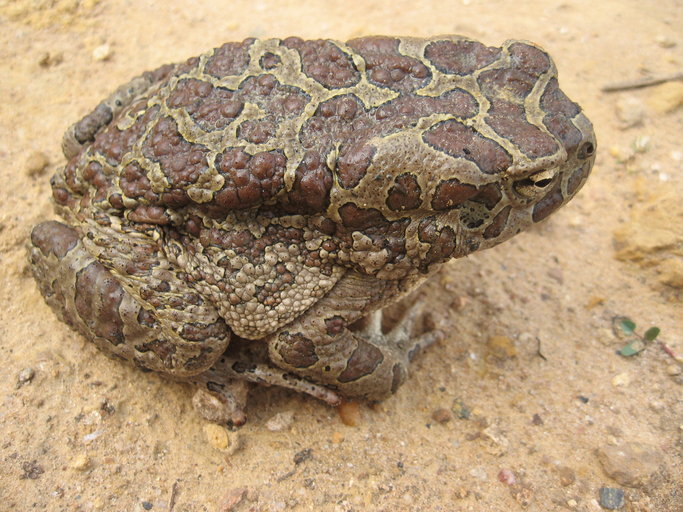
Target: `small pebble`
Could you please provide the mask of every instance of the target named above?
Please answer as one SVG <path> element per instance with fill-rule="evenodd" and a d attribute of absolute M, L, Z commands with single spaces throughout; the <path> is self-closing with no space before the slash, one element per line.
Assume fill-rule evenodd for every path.
<path fill-rule="evenodd" d="M 23 462 L 21 466 L 23 473 L 22 478 L 35 480 L 39 478 L 45 472 L 42 466 L 37 463 L 37 460 Z"/>
<path fill-rule="evenodd" d="M 645 113 L 645 106 L 641 100 L 632 96 L 624 96 L 617 100 L 616 107 L 616 115 L 620 122 L 620 128 L 625 129 L 633 127 L 642 124 Z"/>
<path fill-rule="evenodd" d="M 454 495 L 456 499 L 462 499 L 466 498 L 469 494 L 469 490 L 463 487 L 459 487 L 461 488 L 457 488 L 454 492 Z"/>
<path fill-rule="evenodd" d="M 152 503 L 147 501 L 143 501 L 141 504 L 144 510 L 150 510 L 153 508 L 153 504 Z"/>
<path fill-rule="evenodd" d="M 661 113 L 670 113 L 677 109 L 683 105 L 683 82 L 672 81 L 653 87 L 650 92 L 649 102 L 655 110 Z"/>
<path fill-rule="evenodd" d="M 461 310 L 462 309 L 468 304 L 469 300 L 467 297 L 463 296 L 456 296 L 452 301 L 450 305 L 451 309 L 455 311 Z"/>
<path fill-rule="evenodd" d="M 624 491 L 618 488 L 614 488 L 602 487 L 599 491 L 599 502 L 602 507 L 609 510 L 616 510 L 621 509 L 624 505 Z"/>
<path fill-rule="evenodd" d="M 35 371 L 30 367 L 24 369 L 20 371 L 17 377 L 17 383 L 16 387 L 18 388 L 23 386 L 31 382 L 35 375 Z"/>
<path fill-rule="evenodd" d="M 660 35 L 655 38 L 656 43 L 661 47 L 664 48 L 672 48 L 676 46 L 677 44 L 676 40 L 675 40 L 668 36 Z"/>
<path fill-rule="evenodd" d="M 232 489 L 225 494 L 218 505 L 217 512 L 230 512 L 234 510 L 244 499 L 247 493 L 247 487 L 240 487 Z"/>
<path fill-rule="evenodd" d="M 34 177 L 42 175 L 49 164 L 49 160 L 47 156 L 44 152 L 38 151 L 33 151 L 28 157 L 25 163 L 25 171 L 28 176 Z"/>
<path fill-rule="evenodd" d="M 278 413 L 271 418 L 265 425 L 268 430 L 274 432 L 279 432 L 284 431 L 289 429 L 293 421 L 294 413 L 291 411 L 284 412 Z"/>
<path fill-rule="evenodd" d="M 606 474 L 621 485 L 632 487 L 639 487 L 647 484 L 652 474 L 658 470 L 662 460 L 662 453 L 656 446 L 638 442 L 628 442 L 617 446 L 603 446 L 597 450 L 597 456 Z"/>
<path fill-rule="evenodd" d="M 100 429 L 87 435 L 83 436 L 83 442 L 87 444 L 97 439 L 104 431 L 105 430 Z"/>
<path fill-rule="evenodd" d="M 564 282 L 563 273 L 561 269 L 559 268 L 552 268 L 547 271 L 547 275 L 552 279 L 553 279 L 559 284 L 563 284 Z"/>
<path fill-rule="evenodd" d="M 516 479 L 515 475 L 513 471 L 509 469 L 503 469 L 499 472 L 498 477 L 499 481 L 508 485 L 513 485 L 516 483 Z"/>
<path fill-rule="evenodd" d="M 62 63 L 64 58 L 63 53 L 59 52 L 54 54 L 48 52 L 44 52 L 40 57 L 38 63 L 41 67 L 46 68 L 58 65 L 58 64 Z"/>
<path fill-rule="evenodd" d="M 472 468 L 469 472 L 469 475 L 477 479 L 482 481 L 486 481 L 488 478 L 488 476 L 484 468 L 478 467 L 474 467 L 476 468 Z"/>
<path fill-rule="evenodd" d="M 208 441 L 212 446 L 218 450 L 223 450 L 227 449 L 230 443 L 227 430 L 225 428 L 213 423 L 209 423 L 204 426 L 204 432 L 206 436 Z"/>
<path fill-rule="evenodd" d="M 681 374 L 682 370 L 681 366 L 674 364 L 668 366 L 666 371 L 669 376 L 676 376 Z"/>
<path fill-rule="evenodd" d="M 443 424 L 449 422 L 453 417 L 451 412 L 447 409 L 443 408 L 438 408 L 432 412 L 431 418 L 438 423 Z"/>
<path fill-rule="evenodd" d="M 560 478 L 560 482 L 563 487 L 566 487 L 573 484 L 576 480 L 575 472 L 570 467 L 564 466 L 558 466 L 557 469 Z"/>
<path fill-rule="evenodd" d="M 509 445 L 509 441 L 499 427 L 492 425 L 480 431 L 481 438 L 488 441 L 485 448 L 490 454 L 497 456 L 501 456 L 508 452 Z"/>
<path fill-rule="evenodd" d="M 71 467 L 78 471 L 84 471 L 90 468 L 91 464 L 91 460 L 89 458 L 86 454 L 83 453 L 78 455 L 72 460 Z"/>
<path fill-rule="evenodd" d="M 566 503 L 569 508 L 574 508 L 578 505 L 577 501 L 573 499 L 569 499 Z"/>
<path fill-rule="evenodd" d="M 490 354 L 495 358 L 500 360 L 504 360 L 516 357 L 517 355 L 517 350 L 512 340 L 506 336 L 491 336 L 487 342 L 487 347 Z"/>
<path fill-rule="evenodd" d="M 631 382 L 631 378 L 627 371 L 619 374 L 612 378 L 611 382 L 613 386 L 618 387 L 624 387 L 628 386 Z"/>
<path fill-rule="evenodd" d="M 648 405 L 650 409 L 654 412 L 662 412 L 666 407 L 666 405 L 661 401 L 656 400 L 651 402 Z"/>
<path fill-rule="evenodd" d="M 534 414 L 532 418 L 532 424 L 538 426 L 544 425 L 544 421 L 543 420 L 539 414 Z"/>
<path fill-rule="evenodd" d="M 95 61 L 104 61 L 109 59 L 113 54 L 113 52 L 110 45 L 105 43 L 97 47 L 93 51 L 92 56 Z"/>
<path fill-rule="evenodd" d="M 344 401 L 337 407 L 338 413 L 342 421 L 345 425 L 354 427 L 359 425 L 361 420 L 360 415 L 360 408 L 358 402 Z"/>

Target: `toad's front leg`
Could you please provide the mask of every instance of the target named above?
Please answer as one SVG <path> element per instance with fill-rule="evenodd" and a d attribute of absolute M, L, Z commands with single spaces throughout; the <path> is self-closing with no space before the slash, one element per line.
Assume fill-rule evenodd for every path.
<path fill-rule="evenodd" d="M 415 286 L 415 281 L 385 281 L 355 273 L 346 273 L 330 292 L 299 318 L 286 326 L 269 338 L 269 354 L 272 361 L 283 368 L 339 391 L 343 396 L 364 398 L 372 401 L 386 399 L 406 380 L 408 363 L 419 350 L 443 338 L 445 334 L 436 328 L 415 337 L 412 329 L 420 315 L 421 307 L 415 304 L 400 321 L 387 333 L 382 332 L 380 308 Z M 350 325 L 361 317 L 366 317 L 365 327 L 359 330 L 348 329 Z"/>

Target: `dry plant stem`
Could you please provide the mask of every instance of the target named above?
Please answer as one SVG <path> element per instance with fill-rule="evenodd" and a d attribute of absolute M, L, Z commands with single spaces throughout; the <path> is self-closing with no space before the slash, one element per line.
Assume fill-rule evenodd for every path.
<path fill-rule="evenodd" d="M 614 83 L 606 85 L 601 88 L 602 92 L 615 92 L 647 87 L 678 80 L 683 80 L 683 72 L 680 72 L 673 75 L 662 77 L 653 77 L 621 82 Z"/>

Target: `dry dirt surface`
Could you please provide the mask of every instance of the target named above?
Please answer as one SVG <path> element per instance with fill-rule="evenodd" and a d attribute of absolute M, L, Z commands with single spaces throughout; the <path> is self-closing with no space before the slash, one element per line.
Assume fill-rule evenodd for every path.
<path fill-rule="evenodd" d="M 683 70 L 683 4 L 678 0 L 566 0 L 561 2 L 481 0 L 268 1 L 0 0 L 0 376 L 0 511 L 264 511 L 297 510 L 589 511 L 610 510 L 668 512 L 683 511 L 683 419 L 681 359 L 683 352 L 683 82 L 674 80 L 644 88 L 605 93 L 601 87 L 617 82 L 675 75 Z M 447 265 L 414 300 L 426 300 L 450 332 L 447 340 L 418 357 L 409 380 L 396 396 L 378 405 L 350 404 L 340 411 L 280 388 L 252 390 L 248 424 L 237 432 L 204 422 L 191 408 L 192 389 L 110 360 L 60 322 L 45 305 L 27 268 L 26 241 L 31 225 L 53 217 L 48 177 L 63 163 L 60 147 L 62 133 L 122 82 L 161 63 L 179 61 L 227 41 L 253 36 L 345 39 L 366 34 L 426 35 L 460 33 L 496 46 L 510 38 L 535 40 L 555 58 L 563 90 L 582 105 L 596 127 L 599 154 L 591 179 L 575 200 L 544 224 L 496 248 Z M 626 358 L 616 352 L 628 342 L 613 333 L 613 318 L 630 316 L 639 335 L 655 325 L 661 333 L 637 354 Z"/>

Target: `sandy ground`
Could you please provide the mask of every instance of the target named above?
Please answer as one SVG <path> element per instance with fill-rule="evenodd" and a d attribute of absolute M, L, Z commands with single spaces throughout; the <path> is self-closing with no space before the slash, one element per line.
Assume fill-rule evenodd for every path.
<path fill-rule="evenodd" d="M 623 511 L 683 511 L 681 365 L 668 351 L 683 354 L 683 209 L 682 81 L 618 93 L 601 93 L 603 84 L 679 72 L 683 69 L 683 5 L 679 1 L 583 0 L 510 2 L 475 0 L 312 1 L 308 2 L 251 0 L 138 2 L 130 0 L 0 0 L 0 360 L 0 510 L 103 511 L 453 510 L 458 511 L 599 511 L 611 494 Z M 593 175 L 577 198 L 543 225 L 495 249 L 449 264 L 420 295 L 446 324 L 450 338 L 418 358 L 409 381 L 396 396 L 373 408 L 361 403 L 355 427 L 344 424 L 338 411 L 312 399 L 282 390 L 261 388 L 252 391 L 248 424 L 236 433 L 204 422 L 191 410 L 191 387 L 137 371 L 107 358 L 57 320 L 42 300 L 27 268 L 25 244 L 31 225 L 53 217 L 48 180 L 61 161 L 61 133 L 122 82 L 161 63 L 181 60 L 224 42 L 249 36 L 345 39 L 371 33 L 405 35 L 460 33 L 497 45 L 509 38 L 531 39 L 545 47 L 556 60 L 563 90 L 586 109 L 598 136 L 599 154 Z M 615 354 L 624 343 L 612 333 L 612 318 L 620 314 L 632 318 L 640 332 L 658 326 L 662 334 L 635 357 Z"/>

